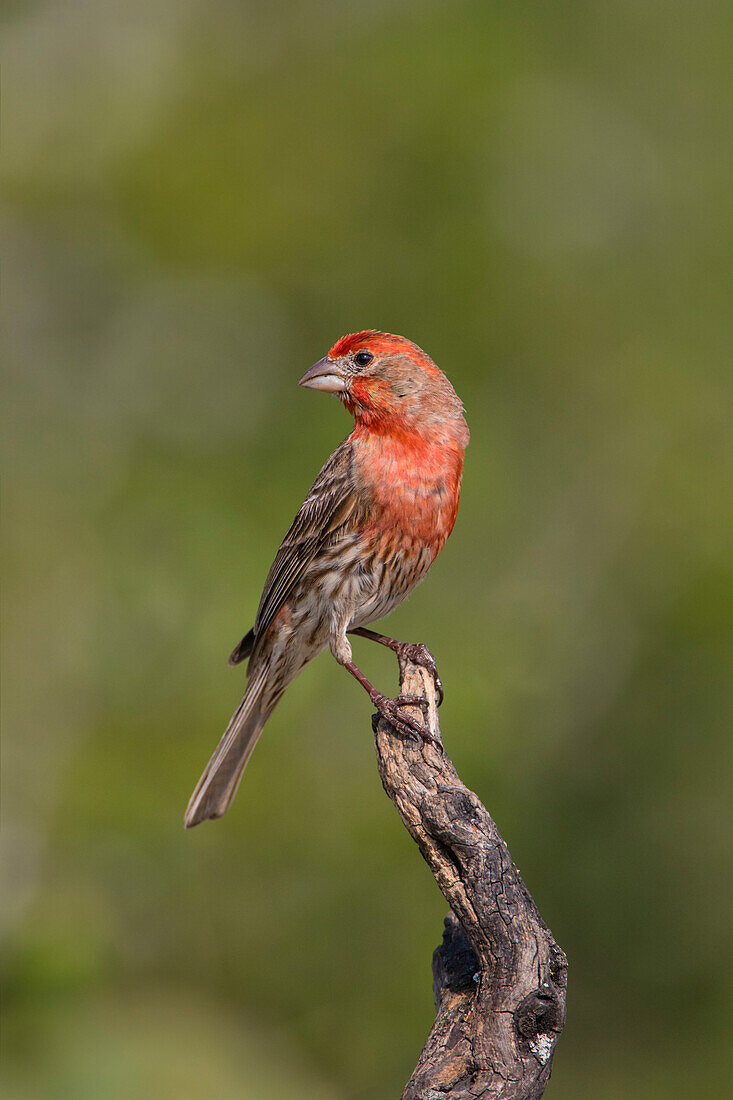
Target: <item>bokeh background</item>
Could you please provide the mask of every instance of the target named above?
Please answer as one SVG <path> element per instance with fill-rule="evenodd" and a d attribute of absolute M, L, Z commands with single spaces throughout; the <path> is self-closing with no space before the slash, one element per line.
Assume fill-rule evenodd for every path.
<path fill-rule="evenodd" d="M 399 1095 L 433 1019 L 430 964 L 447 907 L 377 781 L 367 699 L 326 654 L 287 693 L 256 752 L 234 807 L 223 821 L 184 833 L 181 817 L 192 787 L 241 693 L 243 676 L 225 665 L 229 650 L 251 623 L 269 561 L 312 479 L 349 424 L 337 402 L 297 388 L 298 376 L 344 332 L 370 326 L 407 334 L 434 355 L 464 399 L 472 432 L 457 530 L 426 584 L 389 620 L 395 634 L 432 645 L 448 692 L 442 716 L 447 745 L 462 776 L 494 812 L 537 903 L 571 961 L 568 1022 L 547 1096 L 559 1100 L 722 1096 L 730 1079 L 731 609 L 730 289 L 726 281 L 731 205 L 729 2 L 574 2 L 245 2 L 241 0 L 29 0 L 4 5 L 6 421 L 4 432 L 6 561 L 4 773 L 5 1095 L 14 1100 L 193 1097 L 312 1100 L 378 1100 Z M 359 661 L 387 689 L 397 682 L 391 656 L 357 642 Z"/>

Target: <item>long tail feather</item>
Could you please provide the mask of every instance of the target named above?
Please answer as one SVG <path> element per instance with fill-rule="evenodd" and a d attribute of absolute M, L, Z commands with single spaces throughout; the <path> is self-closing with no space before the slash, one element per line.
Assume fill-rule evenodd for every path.
<path fill-rule="evenodd" d="M 206 767 L 189 801 L 184 820 L 185 827 L 190 828 L 207 819 L 220 818 L 229 807 L 235 795 L 245 768 L 271 710 L 271 705 L 264 714 L 261 704 L 261 694 L 268 670 L 266 666 L 259 670 L 250 681 L 244 696 Z"/>

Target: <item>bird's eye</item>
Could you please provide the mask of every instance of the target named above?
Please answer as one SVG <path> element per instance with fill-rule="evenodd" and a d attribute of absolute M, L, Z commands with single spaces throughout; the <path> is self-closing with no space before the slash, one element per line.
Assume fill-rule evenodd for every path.
<path fill-rule="evenodd" d="M 369 364 L 373 360 L 373 356 L 369 351 L 361 350 L 355 354 L 354 359 L 355 363 L 360 366 L 363 367 Z"/>

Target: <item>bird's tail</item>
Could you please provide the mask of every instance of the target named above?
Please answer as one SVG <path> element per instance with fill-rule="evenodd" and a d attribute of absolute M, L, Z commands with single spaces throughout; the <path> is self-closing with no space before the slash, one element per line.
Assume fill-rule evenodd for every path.
<path fill-rule="evenodd" d="M 245 768 L 274 704 L 262 707 L 262 690 L 267 677 L 268 669 L 266 665 L 258 670 L 249 682 L 244 696 L 206 767 L 191 797 L 186 810 L 184 822 L 186 828 L 192 827 L 207 819 L 220 818 L 229 807 L 235 795 Z"/>

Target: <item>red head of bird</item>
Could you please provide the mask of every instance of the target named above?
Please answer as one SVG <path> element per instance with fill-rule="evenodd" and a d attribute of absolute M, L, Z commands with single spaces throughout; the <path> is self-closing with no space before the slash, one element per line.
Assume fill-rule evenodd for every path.
<path fill-rule="evenodd" d="M 411 433 L 430 438 L 436 443 L 449 442 L 464 448 L 468 442 L 468 432 L 461 403 L 448 379 L 427 354 L 413 342 L 403 337 L 375 330 L 366 330 L 342 337 L 330 350 L 327 356 L 310 368 L 300 380 L 300 385 L 336 394 L 355 418 L 357 427 L 371 431 Z"/>

